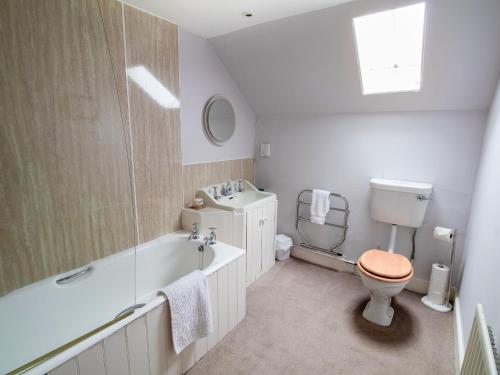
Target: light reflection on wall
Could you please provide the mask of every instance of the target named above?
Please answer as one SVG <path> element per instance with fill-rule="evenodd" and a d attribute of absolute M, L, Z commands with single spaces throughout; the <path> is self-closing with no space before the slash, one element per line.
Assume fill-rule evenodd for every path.
<path fill-rule="evenodd" d="M 161 106 L 168 109 L 179 108 L 179 100 L 159 81 L 143 66 L 136 66 L 127 69 L 127 73 L 128 77 Z"/>

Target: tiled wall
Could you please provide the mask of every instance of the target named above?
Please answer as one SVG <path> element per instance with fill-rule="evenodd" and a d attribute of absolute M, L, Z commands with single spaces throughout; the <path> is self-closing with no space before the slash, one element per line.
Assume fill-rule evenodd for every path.
<path fill-rule="evenodd" d="M 173 346 L 169 327 L 170 323 L 170 313 L 168 304 L 164 303 L 155 308 L 105 339 L 49 372 L 49 375 L 122 375 L 126 374 L 137 375 L 161 375 L 165 374 L 178 375 L 185 373 L 245 317 L 246 308 L 245 277 L 246 268 L 245 257 L 242 256 L 208 276 L 209 289 L 214 326 L 214 333 L 208 337 L 199 340 L 189 346 L 180 354 L 176 356 Z"/>
<path fill-rule="evenodd" d="M 254 159 L 241 159 L 235 160 L 186 165 L 183 166 L 184 203 L 185 207 L 191 205 L 196 191 L 200 188 L 214 184 L 225 182 L 229 180 L 236 180 L 240 178 L 245 179 L 253 183 L 255 178 L 254 167 Z"/>
<path fill-rule="evenodd" d="M 0 296 L 11 290 L 47 277 L 82 265 L 180 228 L 180 212 L 182 205 L 182 175 L 179 106 L 158 102 L 134 81 L 126 76 L 127 69 L 139 67 L 166 88 L 175 98 L 179 97 L 177 27 L 165 21 L 124 5 L 115 0 L 39 0 L 3 0 L 0 4 L 0 47 L 5 52 L 1 58 L 0 111 L 3 115 L 0 130 L 0 163 L 2 174 L 0 189 Z M 134 227 L 134 203 L 136 203 L 138 228 Z"/>

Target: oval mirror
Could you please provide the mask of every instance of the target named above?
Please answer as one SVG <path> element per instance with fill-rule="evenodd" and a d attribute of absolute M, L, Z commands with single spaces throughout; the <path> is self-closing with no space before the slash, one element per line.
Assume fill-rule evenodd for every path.
<path fill-rule="evenodd" d="M 209 139 L 215 144 L 220 146 L 225 142 L 229 140 L 233 134 L 235 129 L 235 113 L 232 105 L 227 99 L 221 96 L 213 96 L 207 103 L 204 110 L 204 125 L 205 131 Z"/>

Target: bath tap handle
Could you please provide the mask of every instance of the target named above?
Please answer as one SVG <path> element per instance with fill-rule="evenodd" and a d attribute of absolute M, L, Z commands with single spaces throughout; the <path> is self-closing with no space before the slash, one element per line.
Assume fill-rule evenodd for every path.
<path fill-rule="evenodd" d="M 210 227 L 211 232 L 210 232 L 209 236 L 204 238 L 204 241 L 205 245 L 215 245 L 216 243 L 216 231 L 215 233 L 216 227 Z"/>
<path fill-rule="evenodd" d="M 194 239 L 198 239 L 200 237 L 199 232 L 199 224 L 196 222 L 192 224 L 192 226 L 193 228 L 191 233 L 188 238 L 189 240 Z"/>

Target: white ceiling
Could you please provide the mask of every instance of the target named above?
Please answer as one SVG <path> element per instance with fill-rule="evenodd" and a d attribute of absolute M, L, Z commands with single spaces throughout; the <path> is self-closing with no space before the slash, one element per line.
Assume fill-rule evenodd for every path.
<path fill-rule="evenodd" d="M 417 0 L 360 0 L 334 7 L 262 24 L 209 39 L 219 56 L 244 95 L 258 115 L 285 114 L 322 114 L 355 112 L 445 110 L 483 110 L 489 107 L 500 73 L 500 0 L 427 0 L 422 90 L 417 93 L 400 93 L 362 96 L 352 29 L 352 18 L 361 15 L 417 2 Z"/>
<path fill-rule="evenodd" d="M 122 0 L 125 2 L 177 24 L 186 30 L 203 37 L 208 38 L 232 32 L 247 27 L 274 20 L 341 4 L 353 0 L 209 0 Z M 242 15 L 247 11 L 252 11 L 253 17 L 247 18 Z"/>

